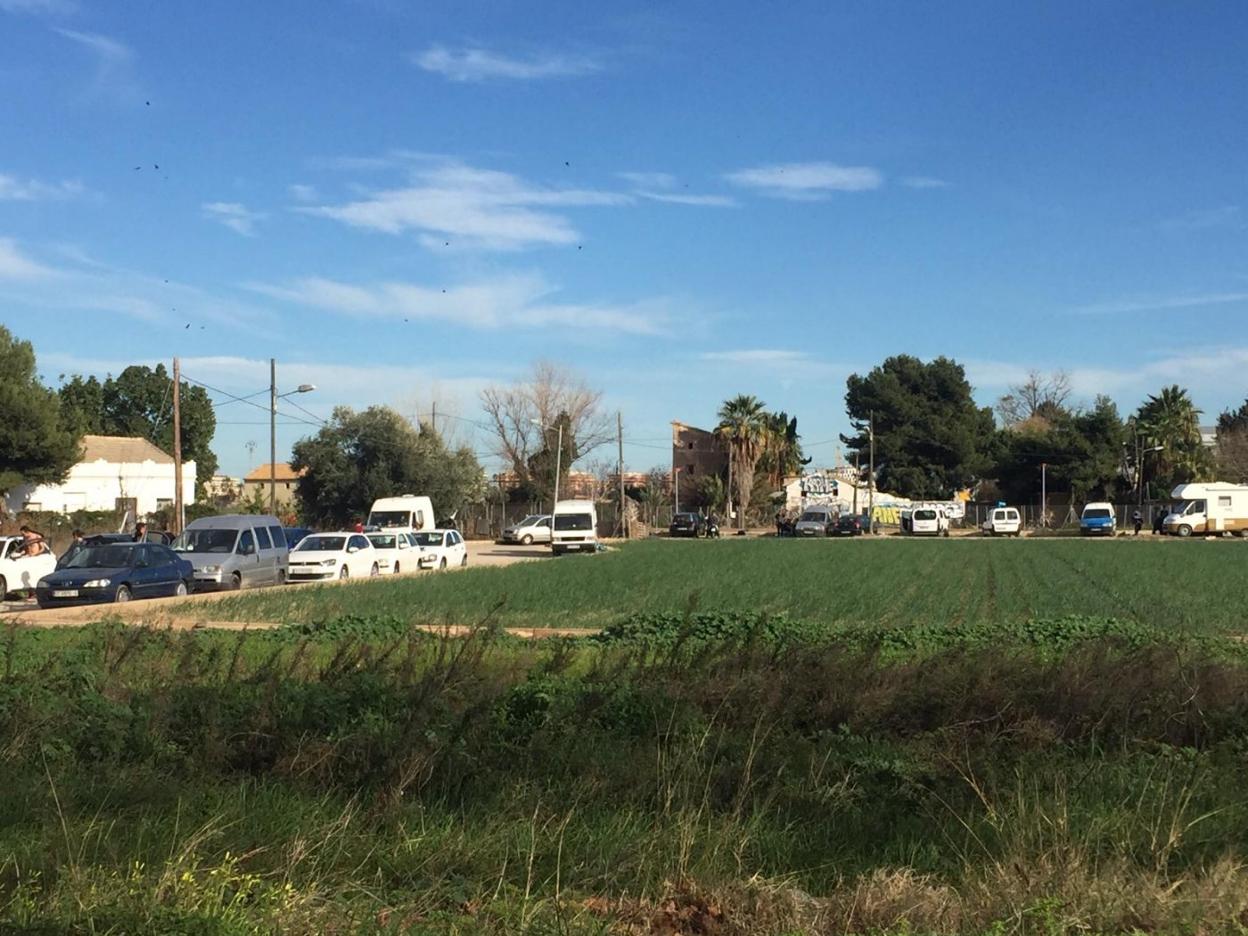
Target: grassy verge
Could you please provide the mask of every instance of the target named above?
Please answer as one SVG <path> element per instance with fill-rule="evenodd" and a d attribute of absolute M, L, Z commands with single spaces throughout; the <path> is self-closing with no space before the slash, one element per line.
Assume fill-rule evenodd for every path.
<path fill-rule="evenodd" d="M 1241 609 L 1248 605 L 1248 580 L 1241 574 L 1248 547 L 1240 542 L 1169 543 L 1165 542 L 999 541 L 917 542 L 892 540 L 883 542 L 770 540 L 706 542 L 640 542 L 606 554 L 361 584 L 288 590 L 271 589 L 221 600 L 210 607 L 213 618 L 246 621 L 328 621 L 347 615 L 390 616 L 405 622 L 474 624 L 486 618 L 512 626 L 604 628 L 626 612 L 717 611 L 751 610 L 821 623 L 862 623 L 907 626 L 929 624 L 990 624 L 1077 615 L 1116 617 L 1175 630 L 1227 630 L 1242 627 Z"/>
<path fill-rule="evenodd" d="M 1233 932 L 1247 923 L 1248 666 L 1228 641 L 1171 639 L 1135 622 L 1006 626 L 994 636 L 937 629 L 909 645 L 859 631 L 813 642 L 769 619 L 670 619 L 638 618 L 600 640 L 524 644 L 485 633 L 461 641 L 375 631 L 367 641 L 292 632 L 265 636 L 154 633 L 103 627 L 53 637 L 15 634 L 7 645 L 0 708 L 0 928 L 5 933 L 790 933 Z"/>

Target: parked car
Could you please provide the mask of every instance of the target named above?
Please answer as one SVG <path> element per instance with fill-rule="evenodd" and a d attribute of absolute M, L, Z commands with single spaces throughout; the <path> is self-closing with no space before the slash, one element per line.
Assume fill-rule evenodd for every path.
<path fill-rule="evenodd" d="M 701 535 L 704 529 L 704 521 L 700 514 L 692 512 L 684 512 L 675 514 L 669 527 L 669 535 L 673 537 L 697 537 Z"/>
<path fill-rule="evenodd" d="M 45 576 L 37 583 L 36 598 L 41 608 L 135 600 L 188 594 L 194 589 L 195 571 L 192 563 L 161 544 L 132 542 L 89 544 L 76 552 L 63 567 Z"/>
<path fill-rule="evenodd" d="M 195 579 L 199 589 L 239 589 L 247 587 L 281 584 L 286 580 L 289 549 L 280 522 L 273 516 L 240 514 L 207 517 L 192 521 L 171 546 L 174 551 L 190 561 L 195 568 Z"/>
<path fill-rule="evenodd" d="M 1022 521 L 1019 511 L 1013 507 L 996 507 L 991 510 L 981 526 L 982 533 L 988 536 L 1019 536 L 1021 532 Z"/>
<path fill-rule="evenodd" d="M 799 537 L 825 537 L 831 534 L 836 522 L 835 512 L 831 507 L 817 506 L 810 506 L 802 513 L 795 525 L 795 535 Z"/>
<path fill-rule="evenodd" d="M 0 537 L 0 601 L 10 592 L 34 590 L 41 579 L 55 570 L 57 559 L 50 549 L 37 556 L 26 556 L 23 536 Z"/>
<path fill-rule="evenodd" d="M 468 558 L 466 545 L 458 530 L 434 530 L 419 532 L 412 534 L 420 549 L 419 563 L 421 569 L 446 568 L 454 565 L 467 566 Z"/>
<path fill-rule="evenodd" d="M 410 572 L 419 569 L 420 546 L 414 541 L 415 534 L 399 531 L 365 534 L 375 551 L 380 572 L 384 574 L 399 574 L 405 568 Z"/>
<path fill-rule="evenodd" d="M 1116 517 L 1113 505 L 1106 502 L 1095 502 L 1085 505 L 1080 518 L 1080 534 L 1084 536 L 1103 535 L 1113 537 L 1116 532 Z"/>
<path fill-rule="evenodd" d="M 549 543 L 551 538 L 551 515 L 529 515 L 522 520 L 508 527 L 502 531 L 501 540 L 505 543 L 518 543 L 524 545 L 530 545 L 534 543 Z"/>
<path fill-rule="evenodd" d="M 910 518 L 910 534 L 916 536 L 950 536 L 949 519 L 943 508 L 937 506 L 913 507 Z"/>
<path fill-rule="evenodd" d="M 863 535 L 864 529 L 864 521 L 862 517 L 858 515 L 850 513 L 843 513 L 837 518 L 835 526 L 833 530 L 833 535 L 840 536 L 846 535 L 851 536 Z"/>
<path fill-rule="evenodd" d="M 379 558 L 376 549 L 364 534 L 343 531 L 331 533 L 315 533 L 304 538 L 289 555 L 289 578 L 290 582 L 371 577 L 379 575 L 381 570 Z"/>
<path fill-rule="evenodd" d="M 314 532 L 311 528 L 283 528 L 283 534 L 287 543 L 288 549 L 292 549 L 307 536 Z"/>

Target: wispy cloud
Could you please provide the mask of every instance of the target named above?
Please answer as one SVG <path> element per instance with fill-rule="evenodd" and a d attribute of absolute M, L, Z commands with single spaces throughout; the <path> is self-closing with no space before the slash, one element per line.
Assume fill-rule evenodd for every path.
<path fill-rule="evenodd" d="M 250 211 L 241 203 L 219 202 L 205 203 L 201 206 L 204 216 L 221 224 L 241 235 L 249 237 L 255 236 L 255 226 L 257 222 L 265 219 L 268 215 Z"/>
<path fill-rule="evenodd" d="M 779 349 L 737 349 L 728 351 L 706 352 L 700 355 L 701 360 L 748 365 L 782 365 L 808 361 L 812 358 L 807 352 L 797 350 Z"/>
<path fill-rule="evenodd" d="M 632 186 L 632 194 L 639 198 L 662 203 L 696 206 L 715 207 L 734 207 L 739 203 L 732 197 L 723 195 L 691 193 L 677 188 L 678 181 L 673 174 L 659 172 L 622 172 L 616 174 Z"/>
<path fill-rule="evenodd" d="M 58 183 L 48 183 L 33 179 L 23 180 L 13 175 L 0 173 L 0 201 L 24 201 L 61 200 L 75 197 L 83 194 L 85 190 L 82 184 L 75 180 L 64 180 Z"/>
<path fill-rule="evenodd" d="M 413 186 L 375 192 L 360 200 L 342 205 L 299 208 L 303 212 L 334 219 L 349 225 L 395 234 L 416 230 L 427 247 L 440 249 L 446 247 L 501 250 L 514 250 L 537 245 L 565 245 L 577 242 L 579 235 L 566 216 L 538 208 L 617 205 L 630 203 L 631 197 L 607 191 L 546 187 L 530 183 L 509 173 L 479 169 L 455 162 L 412 170 Z"/>
<path fill-rule="evenodd" d="M 313 276 L 285 284 L 246 283 L 246 287 L 268 297 L 305 306 L 358 317 L 444 322 L 479 330 L 519 328 L 557 328 L 645 335 L 666 333 L 671 316 L 666 300 L 652 300 L 622 305 L 559 302 L 556 297 L 559 290 L 537 273 L 528 273 L 443 289 L 404 282 L 386 282 L 362 285 Z"/>
<path fill-rule="evenodd" d="M 949 182 L 945 180 L 933 177 L 925 176 L 908 176 L 900 179 L 900 183 L 904 186 L 915 189 L 929 189 L 946 188 L 950 186 Z"/>
<path fill-rule="evenodd" d="M 40 15 L 63 15 L 76 12 L 79 8 L 77 3 L 72 0 L 0 0 L 0 11 L 11 13 L 20 13 Z"/>
<path fill-rule="evenodd" d="M 1194 210 L 1159 222 L 1157 228 L 1168 233 L 1186 233 L 1226 227 L 1243 228 L 1246 224 L 1239 205 L 1226 205 L 1221 207 Z"/>
<path fill-rule="evenodd" d="M 87 49 L 95 56 L 96 70 L 91 91 L 94 96 L 110 98 L 128 103 L 138 98 L 139 90 L 133 67 L 133 51 L 120 41 L 105 35 L 57 27 L 55 32 Z"/>
<path fill-rule="evenodd" d="M 470 47 L 456 50 L 440 45 L 434 45 L 425 50 L 410 56 L 412 62 L 425 71 L 436 73 L 454 82 L 479 82 L 491 80 L 529 80 L 573 76 L 587 74 L 600 70 L 601 64 L 591 57 L 545 52 L 534 54 L 526 57 L 508 56 L 478 47 Z"/>
<path fill-rule="evenodd" d="M 320 197 L 317 189 L 313 186 L 305 184 L 292 184 L 287 187 L 291 197 L 300 202 L 311 202 L 315 201 Z"/>
<path fill-rule="evenodd" d="M 769 165 L 739 170 L 726 174 L 725 179 L 735 185 L 751 189 L 766 196 L 804 201 L 825 199 L 835 192 L 855 192 L 877 189 L 883 185 L 884 177 L 876 168 L 857 166 L 845 166 L 824 162 L 806 162 Z"/>
<path fill-rule="evenodd" d="M 0 238 L 0 280 L 27 280 L 42 279 L 53 275 L 56 271 L 26 256 L 18 247 L 16 241 L 10 238 Z"/>
<path fill-rule="evenodd" d="M 1081 314 L 1098 315 L 1170 310 L 1248 302 L 1248 292 L 1228 292 L 1182 296 L 1147 296 L 1102 302 L 1076 307 L 1072 311 Z"/>

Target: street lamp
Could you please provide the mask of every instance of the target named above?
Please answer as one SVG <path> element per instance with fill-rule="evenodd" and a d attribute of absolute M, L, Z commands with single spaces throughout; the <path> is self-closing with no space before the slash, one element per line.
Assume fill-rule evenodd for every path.
<path fill-rule="evenodd" d="M 278 400 L 288 396 L 314 391 L 316 387 L 312 384 L 301 384 L 295 390 L 279 395 L 276 388 L 276 382 L 275 359 L 271 359 L 270 410 L 270 514 L 276 517 L 276 406 Z"/>
<path fill-rule="evenodd" d="M 546 431 L 557 428 L 558 438 L 556 460 L 556 471 L 554 481 L 554 485 L 552 509 L 552 516 L 554 513 L 554 508 L 558 501 L 559 478 L 561 471 L 561 460 L 562 448 L 563 426 L 561 421 L 557 427 L 551 427 L 547 426 L 537 419 L 528 420 L 534 425 Z"/>

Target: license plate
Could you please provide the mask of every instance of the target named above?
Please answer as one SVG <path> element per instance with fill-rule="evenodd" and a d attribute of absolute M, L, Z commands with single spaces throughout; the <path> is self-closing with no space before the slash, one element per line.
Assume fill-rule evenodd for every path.
<path fill-rule="evenodd" d="M 74 598 L 79 596 L 79 591 L 75 589 L 70 590 L 56 590 L 51 593 L 54 598 Z"/>

